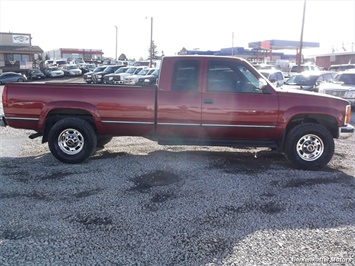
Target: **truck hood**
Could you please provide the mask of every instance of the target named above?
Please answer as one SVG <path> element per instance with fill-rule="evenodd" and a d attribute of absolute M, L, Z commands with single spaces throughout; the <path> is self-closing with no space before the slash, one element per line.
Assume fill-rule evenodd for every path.
<path fill-rule="evenodd" d="M 327 101 L 332 100 L 330 99 L 343 101 L 347 102 L 347 101 L 339 97 L 321 93 L 311 91 L 307 91 L 289 88 L 281 87 L 283 88 L 278 88 L 276 89 L 279 94 L 284 95 L 288 94 L 291 96 L 295 96 L 295 97 L 299 96 L 301 97 L 305 97 L 308 99 L 313 99 L 318 102 L 322 100 L 323 99 Z"/>

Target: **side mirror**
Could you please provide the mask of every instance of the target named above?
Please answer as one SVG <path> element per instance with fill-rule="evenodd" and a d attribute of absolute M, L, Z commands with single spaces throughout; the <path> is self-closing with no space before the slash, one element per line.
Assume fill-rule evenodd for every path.
<path fill-rule="evenodd" d="M 258 88 L 261 90 L 265 87 L 267 86 L 267 81 L 266 83 L 265 79 L 261 78 L 259 78 L 259 84 Z"/>

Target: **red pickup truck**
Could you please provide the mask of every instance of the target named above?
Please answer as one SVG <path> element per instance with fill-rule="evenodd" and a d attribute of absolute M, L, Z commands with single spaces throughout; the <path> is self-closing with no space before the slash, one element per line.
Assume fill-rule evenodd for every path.
<path fill-rule="evenodd" d="M 334 152 L 334 138 L 350 136 L 354 131 L 354 127 L 348 124 L 350 119 L 351 107 L 348 101 L 327 95 L 322 95 L 294 90 L 285 90 L 276 88 L 245 60 L 233 57 L 201 56 L 167 56 L 162 60 L 160 75 L 156 86 L 152 87 L 77 84 L 19 83 L 5 85 L 2 97 L 4 112 L 1 121 L 2 126 L 35 130 L 30 138 L 42 136 L 42 143 L 48 142 L 51 153 L 59 160 L 65 163 L 79 163 L 89 158 L 97 147 L 105 145 L 115 136 L 142 136 L 156 141 L 160 144 L 177 145 L 206 145 L 244 147 L 268 147 L 282 152 L 295 167 L 305 169 L 320 169 L 330 161 Z"/>

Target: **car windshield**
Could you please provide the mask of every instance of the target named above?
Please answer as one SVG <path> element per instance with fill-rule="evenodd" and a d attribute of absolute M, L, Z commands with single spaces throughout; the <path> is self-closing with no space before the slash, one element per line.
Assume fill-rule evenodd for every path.
<path fill-rule="evenodd" d="M 104 70 L 104 72 L 113 72 L 115 68 L 113 67 L 106 67 Z"/>
<path fill-rule="evenodd" d="M 159 69 L 158 69 L 154 70 L 154 72 L 150 75 L 158 76 L 159 74 Z"/>
<path fill-rule="evenodd" d="M 77 69 L 79 67 L 75 66 L 69 66 L 68 69 Z"/>
<path fill-rule="evenodd" d="M 113 73 L 117 74 L 119 73 L 123 73 L 128 69 L 126 68 L 122 68 L 122 67 L 118 69 Z"/>
<path fill-rule="evenodd" d="M 149 70 L 147 69 L 143 69 L 137 74 L 139 75 L 143 75 L 147 74 Z"/>
<path fill-rule="evenodd" d="M 33 70 L 33 73 L 41 73 L 41 71 L 37 69 Z"/>
<path fill-rule="evenodd" d="M 98 72 L 102 71 L 107 67 L 96 67 L 93 72 Z"/>
<path fill-rule="evenodd" d="M 309 75 L 297 75 L 290 77 L 286 82 L 286 84 L 291 85 L 309 86 L 313 86 L 315 83 L 318 77 L 319 76 Z"/>
<path fill-rule="evenodd" d="M 56 68 L 51 68 L 48 70 L 52 71 L 56 71 L 61 70 L 59 68 L 55 67 Z"/>
<path fill-rule="evenodd" d="M 338 74 L 334 77 L 334 81 L 335 83 L 339 83 L 355 85 L 355 74 L 345 73 L 341 74 Z"/>
<path fill-rule="evenodd" d="M 135 72 L 137 68 L 130 68 L 125 72 L 131 74 Z"/>

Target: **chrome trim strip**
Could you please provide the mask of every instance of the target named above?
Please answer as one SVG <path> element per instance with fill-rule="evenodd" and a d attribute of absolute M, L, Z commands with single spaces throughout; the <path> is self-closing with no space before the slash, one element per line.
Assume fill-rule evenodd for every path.
<path fill-rule="evenodd" d="M 276 126 L 272 126 L 256 125 L 236 125 L 220 124 L 202 124 L 202 126 L 207 127 L 226 127 L 243 128 L 270 128 L 268 129 L 276 128 Z"/>
<path fill-rule="evenodd" d="M 165 126 L 190 126 L 197 127 L 201 126 L 201 124 L 185 123 L 158 123 L 158 125 Z"/>
<path fill-rule="evenodd" d="M 102 121 L 102 123 L 107 124 L 128 124 L 135 125 L 133 124 L 140 125 L 154 125 L 154 122 L 144 122 L 128 121 L 108 121 L 104 120 L 106 121 Z"/>
<path fill-rule="evenodd" d="M 39 121 L 39 118 L 32 118 L 16 117 L 6 117 L 6 120 L 18 120 L 33 121 Z"/>
<path fill-rule="evenodd" d="M 263 128 L 268 129 L 273 129 L 277 127 L 275 126 L 254 125 L 239 125 L 219 124 L 207 124 L 187 123 L 157 123 L 158 126 L 178 126 L 197 127 L 201 127 L 199 126 L 206 127 L 215 127 L 236 128 L 259 128 L 259 129 Z M 109 121 L 105 120 L 101 122 L 105 124 L 130 125 L 154 125 L 154 122 L 148 122 L 128 121 Z"/>

